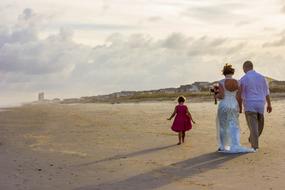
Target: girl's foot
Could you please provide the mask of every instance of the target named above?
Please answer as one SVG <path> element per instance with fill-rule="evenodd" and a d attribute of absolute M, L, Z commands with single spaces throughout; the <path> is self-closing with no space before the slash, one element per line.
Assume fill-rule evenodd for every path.
<path fill-rule="evenodd" d="M 181 142 L 178 142 L 177 145 L 181 145 Z"/>

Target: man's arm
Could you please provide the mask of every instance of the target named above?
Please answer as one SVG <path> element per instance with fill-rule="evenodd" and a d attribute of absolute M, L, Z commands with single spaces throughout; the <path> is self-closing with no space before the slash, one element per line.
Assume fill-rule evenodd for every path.
<path fill-rule="evenodd" d="M 266 96 L 267 108 L 267 112 L 270 113 L 272 112 L 272 109 L 270 97 L 269 85 L 266 79 L 264 77 L 265 85 L 265 90 Z"/>
<path fill-rule="evenodd" d="M 266 96 L 267 108 L 267 112 L 270 113 L 272 112 L 272 109 L 270 97 L 269 95 Z"/>

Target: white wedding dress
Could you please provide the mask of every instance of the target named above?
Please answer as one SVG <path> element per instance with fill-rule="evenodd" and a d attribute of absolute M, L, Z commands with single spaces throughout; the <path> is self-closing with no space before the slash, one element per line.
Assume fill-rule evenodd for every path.
<path fill-rule="evenodd" d="M 238 103 L 236 98 L 237 92 L 238 91 L 232 91 L 234 92 L 228 91 L 225 87 L 225 80 L 228 79 L 232 79 L 231 77 L 227 77 L 219 82 L 222 84 L 224 89 L 224 98 L 220 100 L 218 107 L 217 117 L 216 122 L 217 120 L 217 134 L 219 146 L 219 150 L 220 152 L 231 153 L 238 153 L 255 152 L 254 148 L 249 148 L 241 146 L 240 143 L 240 139 L 239 116 L 239 108 Z"/>

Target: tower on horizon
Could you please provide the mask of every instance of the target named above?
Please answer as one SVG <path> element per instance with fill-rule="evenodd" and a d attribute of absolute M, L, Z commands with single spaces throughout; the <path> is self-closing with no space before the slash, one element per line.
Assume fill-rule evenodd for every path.
<path fill-rule="evenodd" d="M 40 92 L 38 95 L 38 101 L 43 101 L 44 99 L 44 92 Z"/>

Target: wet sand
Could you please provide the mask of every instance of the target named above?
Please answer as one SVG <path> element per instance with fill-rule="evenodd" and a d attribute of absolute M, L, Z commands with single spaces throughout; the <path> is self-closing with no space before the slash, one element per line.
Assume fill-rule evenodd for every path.
<path fill-rule="evenodd" d="M 185 144 L 177 146 L 177 135 L 170 130 L 171 122 L 165 119 L 173 112 L 175 102 L 134 103 L 126 104 L 73 104 L 69 105 L 53 104 L 26 105 L 21 107 L 8 109 L 0 112 L 0 189 L 7 190 L 110 190 L 136 190 L 159 189 L 168 190 L 211 189 L 218 190 L 225 189 L 229 190 L 242 189 L 285 189 L 285 150 L 285 100 L 273 101 L 273 114 L 266 114 L 266 125 L 260 141 L 260 150 L 256 153 L 234 155 L 217 153 L 215 123 L 216 107 L 212 102 L 198 103 L 188 103 L 191 112 L 197 123 L 187 135 Z M 246 146 L 250 146 L 247 140 L 249 133 L 243 113 L 240 117 L 241 127 L 241 143 Z"/>

